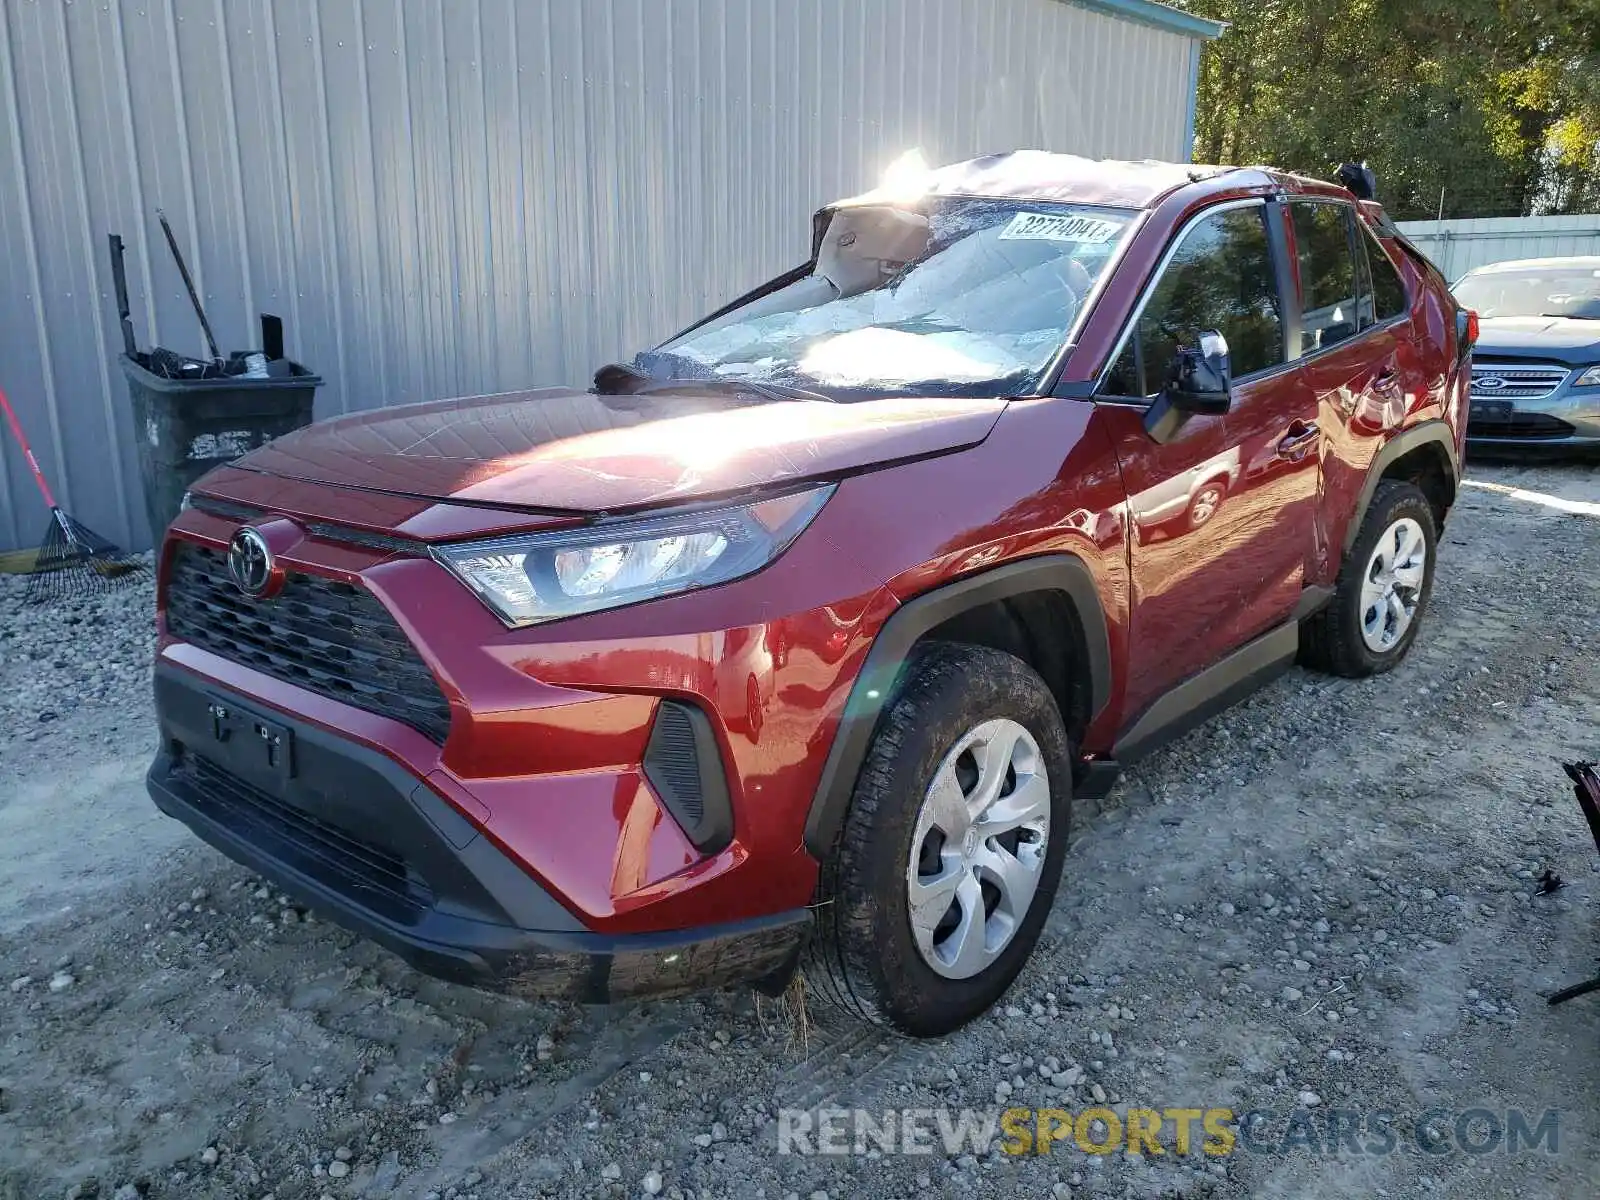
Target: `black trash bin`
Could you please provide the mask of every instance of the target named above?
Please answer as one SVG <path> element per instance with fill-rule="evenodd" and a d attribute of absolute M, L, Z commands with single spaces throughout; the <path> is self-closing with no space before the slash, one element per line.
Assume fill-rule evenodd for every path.
<path fill-rule="evenodd" d="M 201 475 L 312 421 L 314 393 L 323 380 L 302 366 L 285 360 L 274 364 L 274 377 L 257 377 L 241 374 L 218 374 L 196 378 L 169 378 L 148 370 L 149 354 L 120 355 L 120 363 L 127 378 L 134 409 L 141 475 L 152 534 L 158 545 L 164 530 L 178 514 L 183 496 Z"/>

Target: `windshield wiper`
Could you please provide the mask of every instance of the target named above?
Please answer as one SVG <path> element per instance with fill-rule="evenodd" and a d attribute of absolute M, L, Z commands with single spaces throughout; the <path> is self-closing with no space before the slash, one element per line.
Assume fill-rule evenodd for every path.
<path fill-rule="evenodd" d="M 823 393 L 792 385 L 762 380 L 758 381 L 731 377 L 716 377 L 708 379 L 689 378 L 670 382 L 693 385 L 704 384 L 739 391 L 754 392 L 770 400 L 779 401 L 795 399 L 813 402 L 835 403 L 834 398 Z"/>
<path fill-rule="evenodd" d="M 617 362 L 601 367 L 594 375 L 595 389 L 601 393 L 637 395 L 664 392 L 673 392 L 703 388 L 752 394 L 769 401 L 801 400 L 834 403 L 834 398 L 822 393 L 787 384 L 722 376 L 709 377 L 673 376 L 662 378 L 650 375 L 629 364 Z"/>

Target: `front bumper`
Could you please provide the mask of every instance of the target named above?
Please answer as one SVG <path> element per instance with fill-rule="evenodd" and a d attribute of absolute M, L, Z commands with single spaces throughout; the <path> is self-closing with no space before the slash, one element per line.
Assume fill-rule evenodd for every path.
<path fill-rule="evenodd" d="M 264 875 L 291 896 L 396 953 L 419 971 L 445 979 L 523 996 L 602 1003 L 629 998 L 674 995 L 739 983 L 781 984 L 812 924 L 807 909 L 668 932 L 604 934 L 589 929 L 427 784 L 385 755 L 164 663 L 157 668 L 155 690 L 163 743 L 146 781 L 155 804 L 234 860 Z"/>
<path fill-rule="evenodd" d="M 1486 419 L 1485 401 L 1491 405 L 1497 403 L 1490 396 L 1474 396 L 1467 429 L 1467 446 L 1481 452 L 1504 453 L 1568 452 L 1600 449 L 1600 388 L 1574 389 L 1565 382 L 1553 395 L 1537 400 L 1522 399 L 1500 402 L 1501 410 L 1496 419 Z"/>
<path fill-rule="evenodd" d="M 275 512 L 213 512 L 210 499 L 179 515 L 161 552 L 159 666 L 175 668 L 377 752 L 449 804 L 591 931 L 610 935 L 657 934 L 760 918 L 805 907 L 814 897 L 818 866 L 800 837 L 836 720 L 877 628 L 898 602 L 876 576 L 836 553 L 827 507 L 812 530 L 766 570 L 737 582 L 634 606 L 511 631 L 417 543 L 367 545 L 368 532 Z M 186 563 L 197 549 L 219 558 L 243 522 L 266 531 L 285 578 L 280 592 L 259 602 L 243 599 L 222 568 L 201 590 Z M 335 489 L 275 481 L 284 501 L 313 512 L 351 503 Z M 673 750 L 692 748 L 704 772 L 699 796 L 680 794 Z M 411 720 L 419 682 L 437 686 L 449 713 L 431 723 Z M 662 744 L 654 736 L 674 709 L 685 718 Z M 385 509 L 383 526 L 409 537 L 413 526 Z"/>

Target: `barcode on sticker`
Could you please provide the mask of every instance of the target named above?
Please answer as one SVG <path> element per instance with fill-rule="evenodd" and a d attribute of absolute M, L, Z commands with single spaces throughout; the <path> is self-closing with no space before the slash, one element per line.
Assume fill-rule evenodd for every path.
<path fill-rule="evenodd" d="M 1110 242 L 1123 227 L 1119 222 L 1081 215 L 1064 215 L 1023 212 L 1017 214 L 999 236 L 1001 240 L 1021 239 L 1058 241 L 1091 244 Z"/>

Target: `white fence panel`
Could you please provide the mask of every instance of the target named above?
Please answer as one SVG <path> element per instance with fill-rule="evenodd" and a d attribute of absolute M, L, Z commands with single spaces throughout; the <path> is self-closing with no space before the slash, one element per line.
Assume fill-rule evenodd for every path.
<path fill-rule="evenodd" d="M 1475 267 L 1509 260 L 1580 255 L 1600 255 L 1600 213 L 1558 216 L 1512 217 L 1400 222 L 1398 227 L 1425 253 L 1452 282 Z"/>

